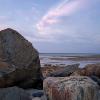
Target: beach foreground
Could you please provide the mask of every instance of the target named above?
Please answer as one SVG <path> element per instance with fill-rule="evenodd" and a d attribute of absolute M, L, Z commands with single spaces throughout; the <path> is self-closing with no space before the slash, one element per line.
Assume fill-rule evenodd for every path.
<path fill-rule="evenodd" d="M 40 60 L 44 58 L 39 58 L 39 54 L 37 50 L 31 45 L 31 43 L 22 36 L 16 31 L 11 29 L 5 29 L 7 30 L 0 31 L 0 100 L 100 100 L 100 66 L 99 59 L 100 61 L 99 55 L 89 57 L 83 56 L 85 57 L 80 56 L 68 57 L 58 58 L 60 57 L 55 57 L 49 58 L 54 60 L 55 61 L 59 60 L 62 62 L 68 60 L 73 61 L 73 60 L 76 62 L 70 64 L 62 64 L 64 63 L 56 64 L 51 64 L 45 63 L 44 66 L 42 62 L 41 61 L 42 68 L 40 65 Z M 89 60 L 94 61 L 98 61 L 98 63 L 95 62 L 94 64 L 90 63 L 91 64 L 85 64 L 85 66 L 84 67 L 80 67 L 80 63 L 75 61 L 85 61 L 83 60 L 87 61 Z"/>

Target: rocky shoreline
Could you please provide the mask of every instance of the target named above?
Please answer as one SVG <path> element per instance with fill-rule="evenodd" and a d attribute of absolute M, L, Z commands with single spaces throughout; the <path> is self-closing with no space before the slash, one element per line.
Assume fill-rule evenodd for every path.
<path fill-rule="evenodd" d="M 12 29 L 9 28 L 4 30 L 0 31 L 0 100 L 100 100 L 100 64 L 91 64 L 87 65 L 83 68 L 79 68 L 79 64 L 76 64 L 59 67 L 59 66 L 46 65 L 46 66 L 41 68 L 40 63 L 39 54 L 37 50 L 33 47 L 31 43 L 22 36 L 16 31 Z"/>

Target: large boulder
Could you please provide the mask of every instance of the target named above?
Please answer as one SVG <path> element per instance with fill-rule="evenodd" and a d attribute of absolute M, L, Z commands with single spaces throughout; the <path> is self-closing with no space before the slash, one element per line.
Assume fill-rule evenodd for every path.
<path fill-rule="evenodd" d="M 71 76 L 69 77 L 50 77 L 46 79 L 45 80 L 43 85 L 46 96 L 47 94 L 48 100 L 100 100 L 100 96 L 99 87 L 95 82 L 88 77 L 82 76 Z"/>
<path fill-rule="evenodd" d="M 7 88 L 4 88 L 0 89 L 0 100 L 33 100 L 29 97 L 31 96 L 24 90 L 20 88 L 16 87 L 11 87 Z"/>
<path fill-rule="evenodd" d="M 20 34 L 16 31 L 9 28 L 1 31 L 0 32 L 0 87 L 6 87 L 10 86 L 17 85 L 24 88 L 32 87 L 36 87 L 35 88 L 40 85 L 42 86 L 42 75 L 40 69 L 40 64 L 39 55 L 37 51 L 28 40 L 27 40 Z"/>

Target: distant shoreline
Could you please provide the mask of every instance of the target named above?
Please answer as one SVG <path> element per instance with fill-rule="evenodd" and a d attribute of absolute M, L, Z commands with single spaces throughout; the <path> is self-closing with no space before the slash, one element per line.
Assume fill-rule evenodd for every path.
<path fill-rule="evenodd" d="M 39 53 L 40 56 L 47 56 L 60 57 L 72 57 L 77 58 L 75 57 L 80 58 L 100 58 L 100 54 L 94 53 Z"/>
<path fill-rule="evenodd" d="M 72 53 L 74 54 L 68 53 L 43 53 L 39 55 L 40 57 L 41 66 L 43 67 L 45 64 L 58 65 L 58 66 L 65 65 L 65 66 L 68 65 L 78 63 L 80 63 L 80 67 L 83 67 L 87 64 L 91 64 L 100 63 L 100 54 L 94 54 L 88 53 L 90 54 L 86 53 L 81 53 L 83 54 L 77 53 Z"/>
<path fill-rule="evenodd" d="M 53 52 L 49 53 L 51 52 L 45 53 L 47 52 L 41 53 L 39 51 L 39 54 L 99 54 L 100 56 L 100 53 L 64 53 L 58 52 L 60 53 L 53 53 L 55 52 L 51 53 Z"/>

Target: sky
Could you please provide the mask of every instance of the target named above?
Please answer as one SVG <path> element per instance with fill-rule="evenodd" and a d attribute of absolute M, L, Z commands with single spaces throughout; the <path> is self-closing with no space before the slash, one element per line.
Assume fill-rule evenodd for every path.
<path fill-rule="evenodd" d="M 20 33 L 33 44 L 33 45 L 39 52 L 44 53 L 100 53 L 100 0 L 0 0 L 0 30 L 7 28 L 11 28 L 16 30 Z"/>

